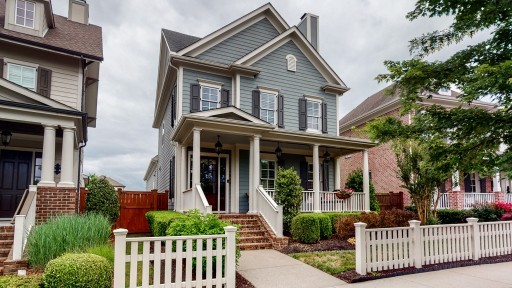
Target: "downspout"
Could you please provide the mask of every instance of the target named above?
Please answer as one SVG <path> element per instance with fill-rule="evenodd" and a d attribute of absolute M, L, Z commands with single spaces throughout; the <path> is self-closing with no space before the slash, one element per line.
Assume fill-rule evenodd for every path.
<path fill-rule="evenodd" d="M 80 197 L 80 186 L 82 175 L 81 171 L 82 163 L 82 151 L 84 147 L 86 147 L 88 139 L 88 125 L 87 121 L 88 121 L 87 113 L 82 114 L 82 120 L 83 142 L 78 146 L 79 155 L 78 153 L 77 189 L 77 195 L 76 212 L 79 213 Z M 82 69 L 82 81 L 81 104 L 80 111 L 84 112 L 85 108 L 85 101 L 86 79 L 86 74 L 87 66 L 94 62 L 92 61 L 87 62 L 82 55 L 80 60 Z"/>

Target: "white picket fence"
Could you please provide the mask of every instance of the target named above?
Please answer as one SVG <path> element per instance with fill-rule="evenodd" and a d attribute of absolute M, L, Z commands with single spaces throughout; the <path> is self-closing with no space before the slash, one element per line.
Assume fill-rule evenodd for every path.
<path fill-rule="evenodd" d="M 491 257 L 512 254 L 512 221 L 491 222 L 479 223 L 477 218 L 468 218 L 465 224 L 442 225 L 420 226 L 420 222 L 416 220 L 409 221 L 410 227 L 366 229 L 366 223 L 355 223 L 356 233 L 356 272 L 362 275 L 372 272 L 410 267 L 420 268 L 424 265 L 443 263 L 465 260 L 477 260 L 483 257 Z"/>
<path fill-rule="evenodd" d="M 472 208 L 474 204 L 481 203 L 494 203 L 495 201 L 495 197 L 494 193 L 464 193 L 464 209 L 470 209 Z"/>
<path fill-rule="evenodd" d="M 114 230 L 115 242 L 114 288 L 159 287 L 219 287 L 235 288 L 236 266 L 236 227 L 229 226 L 224 228 L 226 234 L 216 235 L 182 236 L 154 237 L 126 238 L 128 231 L 124 229 Z M 142 267 L 142 277 L 138 280 L 138 267 Z M 203 264 L 206 265 L 206 273 L 203 275 Z M 139 253 L 139 245 L 142 245 L 142 254 Z M 126 278 L 130 280 L 126 287 Z M 129 254 L 126 253 L 129 246 Z"/>
<path fill-rule="evenodd" d="M 360 211 L 364 211 L 364 193 L 360 192 L 354 192 L 350 198 L 346 199 L 340 199 L 336 196 L 336 192 L 320 191 L 320 212 L 337 212 Z M 303 199 L 301 207 L 301 212 L 314 212 L 314 191 L 303 191 Z"/>

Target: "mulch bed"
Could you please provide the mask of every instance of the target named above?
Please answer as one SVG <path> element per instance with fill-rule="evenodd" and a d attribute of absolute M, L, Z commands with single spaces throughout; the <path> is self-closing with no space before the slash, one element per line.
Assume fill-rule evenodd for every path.
<path fill-rule="evenodd" d="M 353 245 L 344 240 L 335 237 L 330 239 L 325 240 L 321 240 L 320 242 L 313 244 L 304 244 L 294 241 L 290 237 L 289 245 L 279 250 L 281 253 L 288 254 L 307 252 L 327 251 L 348 250 L 355 250 L 355 245 Z"/>
<path fill-rule="evenodd" d="M 236 283 L 235 287 L 240 288 L 255 288 L 255 286 L 246 279 L 240 274 L 237 271 L 236 276 Z"/>
<path fill-rule="evenodd" d="M 506 255 L 504 256 L 486 257 L 485 259 L 481 259 L 476 261 L 472 260 L 459 261 L 447 263 L 426 265 L 419 269 L 412 267 L 390 270 L 374 272 L 371 272 L 367 275 L 363 276 L 353 271 L 344 272 L 336 277 L 348 283 L 354 283 L 385 278 L 428 272 L 461 267 L 472 266 L 486 264 L 492 264 L 512 261 L 512 255 Z"/>

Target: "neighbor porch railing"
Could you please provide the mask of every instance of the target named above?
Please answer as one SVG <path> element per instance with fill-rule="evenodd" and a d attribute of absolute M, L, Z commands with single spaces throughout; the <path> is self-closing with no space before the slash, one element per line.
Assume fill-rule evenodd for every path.
<path fill-rule="evenodd" d="M 158 237 L 145 237 L 127 238 L 128 229 L 114 229 L 115 241 L 114 274 L 114 288 L 157 287 L 218 287 L 235 288 L 236 282 L 236 227 L 229 226 L 224 228 L 226 234 L 213 235 L 176 236 Z"/>
<path fill-rule="evenodd" d="M 437 209 L 448 209 L 450 208 L 450 204 L 449 197 L 448 193 L 441 193 L 441 196 L 440 194 L 439 199 L 437 205 Z M 438 196 L 437 194 L 436 194 L 433 200 L 433 205 L 435 205 L 435 202 Z"/>
<path fill-rule="evenodd" d="M 13 219 L 14 225 L 14 236 L 13 249 L 12 260 L 18 260 L 22 259 L 25 246 L 28 236 L 30 233 L 32 228 L 35 224 L 36 218 L 36 210 L 37 186 L 31 185 L 24 193 L 21 201 L 16 211 L 15 215 Z"/>
<path fill-rule="evenodd" d="M 283 237 L 283 209 L 282 205 L 278 205 L 270 195 L 266 192 L 264 188 L 260 185 L 257 189 L 257 193 L 255 193 L 257 206 L 261 215 L 273 230 L 277 237 Z"/>
<path fill-rule="evenodd" d="M 364 193 L 360 192 L 354 192 L 350 198 L 346 199 L 340 199 L 336 196 L 336 192 L 320 191 L 320 208 L 321 212 L 339 212 L 360 211 L 364 211 Z M 314 212 L 314 191 L 303 191 L 303 199 L 301 208 L 301 212 Z"/>
<path fill-rule="evenodd" d="M 464 209 L 471 209 L 474 204 L 481 203 L 494 203 L 495 201 L 495 197 L 494 193 L 464 193 Z"/>
<path fill-rule="evenodd" d="M 507 193 L 506 195 L 505 193 L 504 201 L 507 203 L 512 203 L 512 193 Z"/>

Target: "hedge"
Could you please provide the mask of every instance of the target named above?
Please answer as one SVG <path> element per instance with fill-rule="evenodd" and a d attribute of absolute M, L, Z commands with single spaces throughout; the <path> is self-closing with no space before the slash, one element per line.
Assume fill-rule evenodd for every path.
<path fill-rule="evenodd" d="M 91 254 L 66 254 L 49 262 L 45 268 L 44 281 L 44 288 L 50 288 L 73 287 L 92 288 L 109 288 L 112 286 L 113 272 L 113 267 L 106 259 L 100 256 Z"/>
<path fill-rule="evenodd" d="M 328 216 L 330 219 L 332 226 L 332 230 L 334 233 L 337 220 L 342 217 L 357 216 L 361 214 L 361 212 L 329 212 L 321 214 Z"/>
<path fill-rule="evenodd" d="M 321 239 L 320 234 L 320 226 L 318 218 L 309 214 L 301 214 L 293 218 L 291 226 L 291 233 L 293 239 L 302 243 L 317 243 Z"/>
<path fill-rule="evenodd" d="M 318 221 L 319 227 L 320 238 L 324 240 L 325 239 L 329 239 L 332 235 L 332 231 L 333 231 L 330 217 L 322 213 L 313 213 L 309 214 L 303 214 L 308 216 L 306 217 L 312 217 L 316 219 Z"/>
<path fill-rule="evenodd" d="M 0 276 L 0 288 L 11 288 L 15 287 L 28 288 L 40 288 L 42 283 L 42 274 L 32 274 L 34 275 L 20 276 L 16 276 L 12 275 L 6 276 Z"/>
<path fill-rule="evenodd" d="M 447 209 L 443 209 L 441 210 L 437 210 L 437 218 L 440 222 L 442 224 L 452 224 L 467 223 L 466 218 L 472 217 L 472 212 L 469 210 L 461 210 Z"/>
<path fill-rule="evenodd" d="M 166 232 L 170 225 L 175 221 L 180 219 L 184 220 L 188 217 L 186 215 L 179 212 L 171 211 L 151 211 L 146 213 L 146 218 L 149 224 L 150 229 L 154 237 L 155 236 L 166 236 Z"/>

